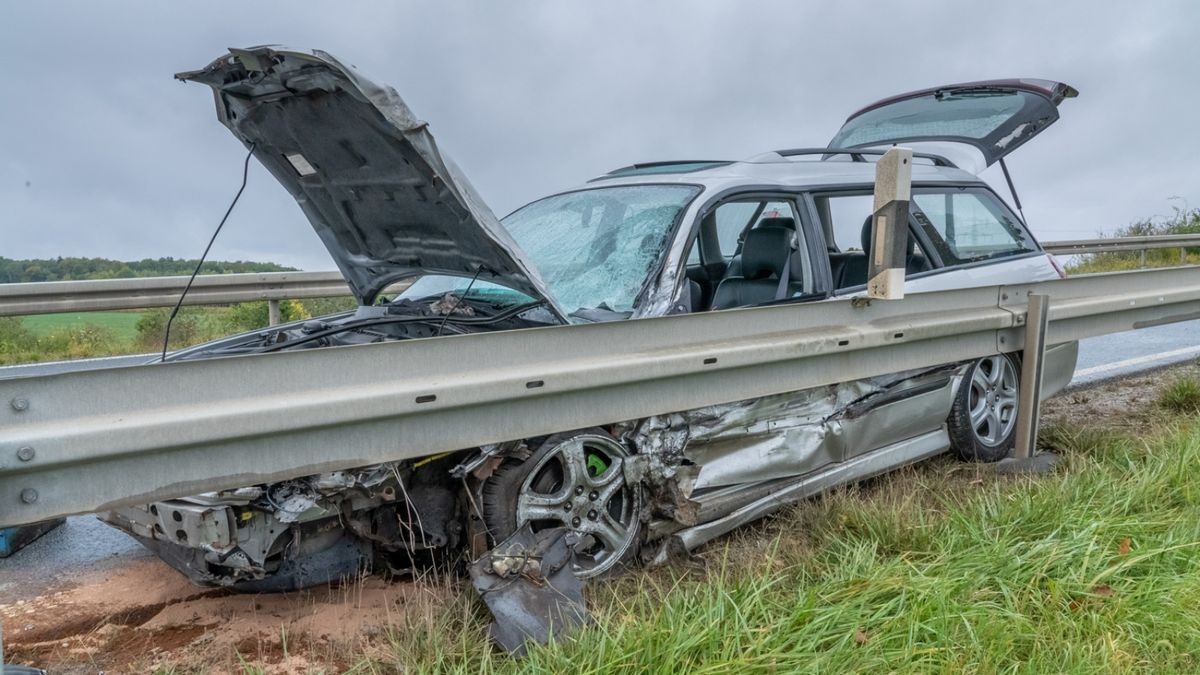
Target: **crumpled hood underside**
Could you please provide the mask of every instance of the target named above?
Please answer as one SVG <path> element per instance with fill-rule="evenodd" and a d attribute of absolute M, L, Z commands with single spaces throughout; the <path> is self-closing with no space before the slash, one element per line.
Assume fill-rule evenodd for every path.
<path fill-rule="evenodd" d="M 419 121 L 393 88 L 374 84 L 325 52 L 292 50 L 276 47 L 258 47 L 245 50 L 233 49 L 201 70 L 177 74 L 178 79 L 205 83 L 214 89 L 219 119 L 247 146 L 253 144 L 255 157 L 290 191 L 337 263 L 361 304 L 372 304 L 384 287 L 403 278 L 426 274 L 443 274 L 478 278 L 508 286 L 536 298 L 549 299 L 536 270 L 452 161 L 440 152 L 426 123 Z"/>

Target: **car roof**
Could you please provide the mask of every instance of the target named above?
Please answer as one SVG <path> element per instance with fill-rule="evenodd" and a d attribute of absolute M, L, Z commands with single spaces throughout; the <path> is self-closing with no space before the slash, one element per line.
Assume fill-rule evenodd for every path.
<path fill-rule="evenodd" d="M 588 188 L 605 186 L 672 183 L 702 185 L 707 189 L 723 190 L 740 186 L 777 187 L 796 189 L 817 189 L 848 186 L 869 187 L 875 182 L 875 161 L 854 160 L 838 157 L 822 160 L 819 155 L 805 155 L 800 158 L 789 158 L 772 151 L 741 161 L 699 161 L 661 162 L 633 165 L 593 179 L 581 187 Z M 947 182 L 986 185 L 977 175 L 951 166 L 940 166 L 918 160 L 912 163 L 912 182 Z"/>

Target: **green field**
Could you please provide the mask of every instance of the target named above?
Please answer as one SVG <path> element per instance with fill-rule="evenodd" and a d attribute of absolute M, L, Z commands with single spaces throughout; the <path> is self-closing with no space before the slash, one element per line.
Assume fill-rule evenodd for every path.
<path fill-rule="evenodd" d="M 22 319 L 22 327 L 39 337 L 43 337 L 91 325 L 98 326 L 111 331 L 116 338 L 124 342 L 132 342 L 137 336 L 136 323 L 142 315 L 142 311 L 116 311 L 112 312 L 99 312 L 52 314 L 28 316 Z"/>

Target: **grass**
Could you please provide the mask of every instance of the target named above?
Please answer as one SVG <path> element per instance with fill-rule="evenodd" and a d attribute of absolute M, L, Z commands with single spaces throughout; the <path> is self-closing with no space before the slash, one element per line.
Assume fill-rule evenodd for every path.
<path fill-rule="evenodd" d="M 46 337 L 53 334 L 89 326 L 96 326 L 111 332 L 114 338 L 118 340 L 131 341 L 137 338 L 137 324 L 142 315 L 141 311 L 115 311 L 113 312 L 97 312 L 37 315 L 24 317 L 22 321 L 23 327 L 37 337 Z"/>
<path fill-rule="evenodd" d="M 363 657 L 357 672 L 709 673 L 900 672 L 926 673 L 995 672 L 1197 672 L 1200 667 L 1200 510 L 1200 486 L 1193 469 L 1200 461 L 1200 426 L 1185 418 L 1148 442 L 1083 427 L 1048 428 L 1042 439 L 1064 455 L 1064 467 L 1055 475 L 1039 478 L 999 478 L 975 466 L 940 460 L 825 496 L 706 550 L 707 571 L 699 575 L 678 569 L 641 572 L 589 589 L 596 625 L 567 641 L 536 649 L 520 662 L 496 653 L 486 644 L 486 615 L 464 587 L 456 604 L 398 622 L 390 631 L 385 656 Z"/>
<path fill-rule="evenodd" d="M 1143 266 L 1139 253 L 1104 253 L 1081 256 L 1079 260 L 1066 266 L 1066 271 L 1071 275 L 1101 273 L 1178 266 L 1183 264 L 1192 265 L 1200 264 L 1200 255 L 1189 254 L 1185 262 L 1181 262 L 1178 249 L 1155 249 L 1147 252 L 1146 262 Z"/>
<path fill-rule="evenodd" d="M 1172 412 L 1182 414 L 1193 414 L 1200 413 L 1200 381 L 1194 377 L 1183 376 L 1176 379 L 1165 387 L 1160 393 L 1157 402 L 1160 407 Z"/>
<path fill-rule="evenodd" d="M 1135 251 L 1084 255 L 1072 258 L 1065 270 L 1072 275 L 1133 270 L 1144 268 L 1169 267 L 1184 264 L 1194 265 L 1200 263 L 1200 249 L 1187 248 L 1184 260 L 1180 259 L 1180 248 L 1168 249 L 1154 249 L 1146 251 L 1143 265 L 1142 252 Z M 1112 232 L 1112 237 L 1126 237 L 1180 234 L 1200 234 L 1200 209 L 1185 209 L 1175 208 L 1172 216 L 1139 220 Z"/>
<path fill-rule="evenodd" d="M 169 309 L 160 308 L 148 310 L 37 315 L 24 317 L 0 317 L 0 366 L 23 363 L 133 354 L 160 350 Z M 172 350 L 265 326 L 268 320 L 267 302 L 249 302 L 225 306 L 191 306 L 182 308 L 172 327 Z M 284 322 L 343 311 L 355 307 L 351 298 L 320 298 L 280 303 Z"/>

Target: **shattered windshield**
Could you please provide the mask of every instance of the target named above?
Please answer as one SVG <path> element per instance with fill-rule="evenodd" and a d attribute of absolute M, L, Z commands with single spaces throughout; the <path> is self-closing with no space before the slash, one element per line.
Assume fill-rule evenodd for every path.
<path fill-rule="evenodd" d="M 631 310 L 650 273 L 658 263 L 673 227 L 681 212 L 701 189 L 694 186 L 664 185 L 636 185 L 598 188 L 552 196 L 525 206 L 504 219 L 503 224 L 534 264 L 553 297 L 566 312 L 595 308 L 619 312 Z"/>

